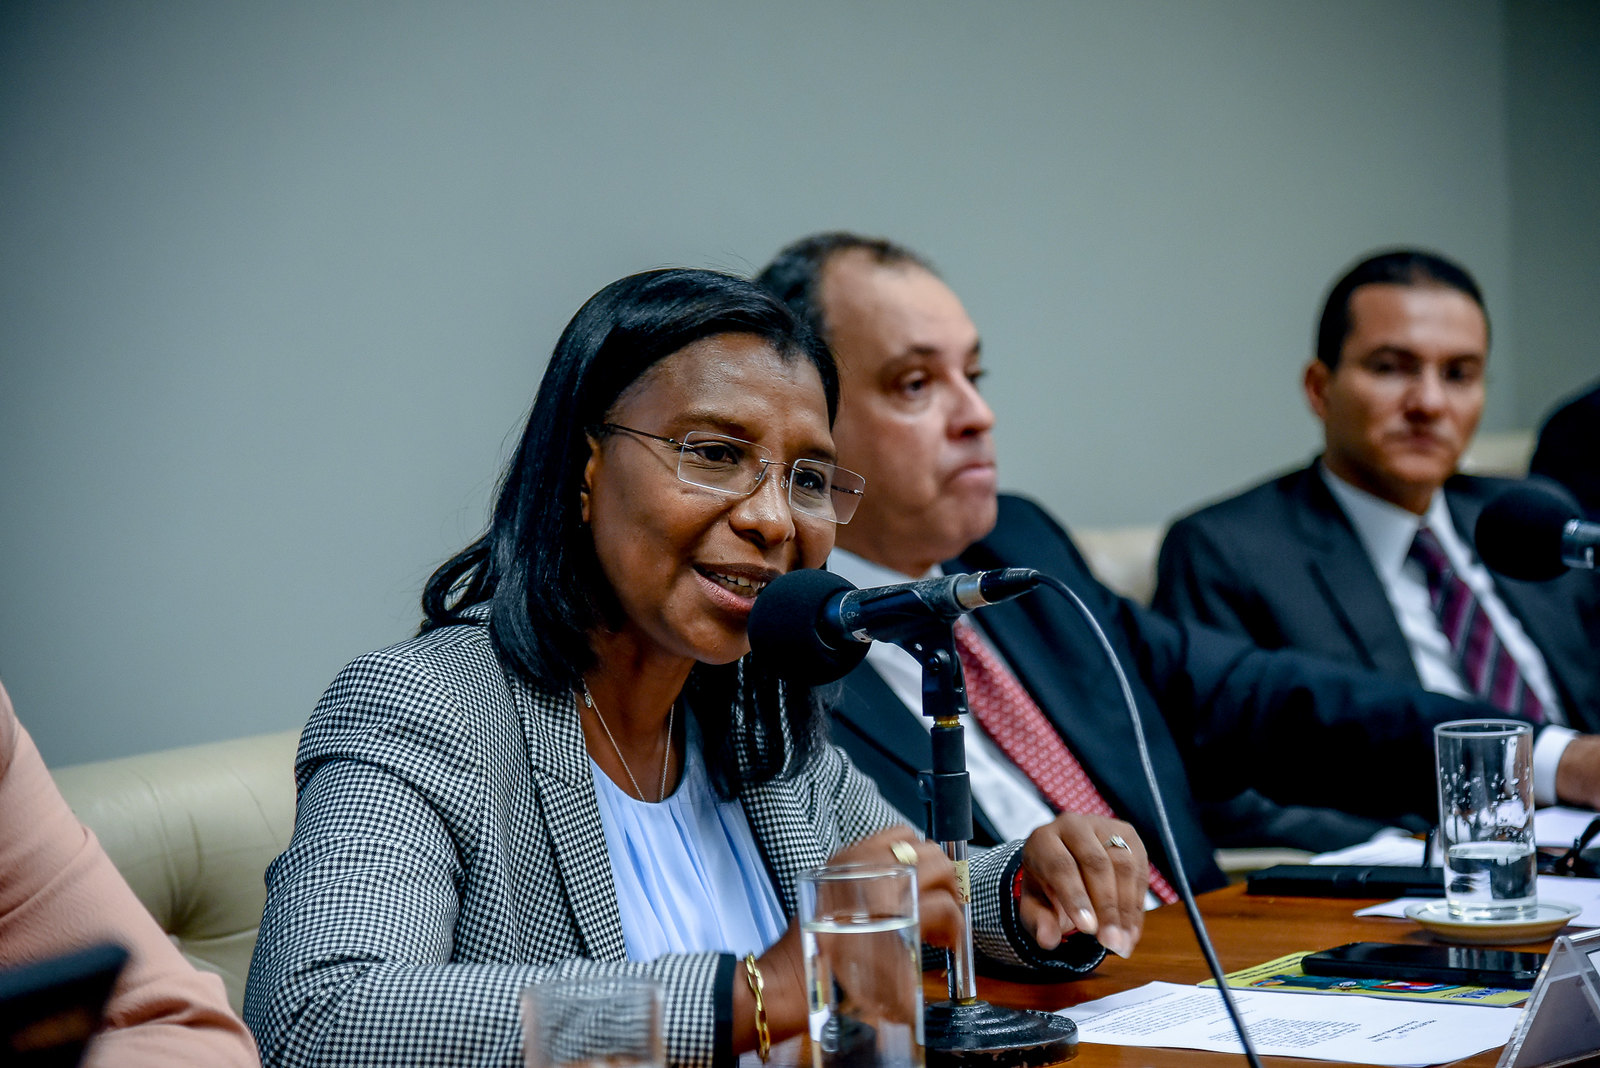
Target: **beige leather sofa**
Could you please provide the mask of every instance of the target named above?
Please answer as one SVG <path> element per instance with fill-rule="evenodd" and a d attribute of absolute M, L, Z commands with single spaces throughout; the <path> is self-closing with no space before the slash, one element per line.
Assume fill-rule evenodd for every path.
<path fill-rule="evenodd" d="M 1166 528 L 1159 525 L 1133 525 L 1120 527 L 1074 529 L 1072 535 L 1097 578 L 1119 594 L 1147 605 L 1154 593 L 1157 556 Z"/>
<path fill-rule="evenodd" d="M 265 898 L 263 875 L 266 865 L 288 845 L 294 814 L 293 760 L 299 732 L 287 731 L 53 769 L 53 776 L 76 815 L 96 833 L 111 859 L 145 905 L 194 965 L 222 976 L 234 1010 L 241 1008 L 245 981 Z"/>

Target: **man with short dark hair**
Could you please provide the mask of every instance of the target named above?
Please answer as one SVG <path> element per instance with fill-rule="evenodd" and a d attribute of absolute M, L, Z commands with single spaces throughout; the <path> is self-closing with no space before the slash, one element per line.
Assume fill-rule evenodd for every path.
<path fill-rule="evenodd" d="M 1347 271 L 1330 290 L 1321 318 L 1315 356 L 1304 369 L 1304 389 L 1311 409 L 1323 425 L 1325 449 L 1316 461 L 1175 522 L 1162 548 L 1155 606 L 1168 614 L 1234 631 L 1267 648 L 1291 648 L 1316 653 L 1443 693 L 1482 699 L 1501 711 L 1548 723 L 1600 729 L 1600 588 L 1588 575 L 1571 575 L 1546 583 L 1517 582 L 1486 571 L 1472 544 L 1476 516 L 1506 482 L 1455 474 L 1483 411 L 1490 328 L 1478 286 L 1464 268 L 1435 254 L 1403 248 L 1369 256 Z M 1536 747 L 1535 782 L 1542 800 L 1554 800 L 1557 766 L 1570 730 L 1544 730 Z"/>
<path fill-rule="evenodd" d="M 1297 655 L 1265 653 L 1236 638 L 1173 622 L 1117 597 L 1094 579 L 1070 538 L 1041 508 L 1021 497 L 998 495 L 992 412 L 976 387 L 984 372 L 979 334 L 956 297 L 923 260 L 886 241 L 826 233 L 799 241 L 782 252 L 759 278 L 818 328 L 840 362 L 841 402 L 834 434 L 841 464 L 866 475 L 868 491 L 854 519 L 841 528 L 829 567 L 862 587 L 936 574 L 1026 565 L 1054 575 L 1083 595 L 1129 675 L 1186 873 L 1200 889 L 1221 884 L 1210 840 L 1196 818 L 1196 796 L 1225 798 L 1258 783 L 1304 803 L 1338 795 L 1368 831 L 1401 815 L 1432 810 L 1431 726 L 1484 710 Z M 957 629 L 972 715 L 968 754 L 980 840 L 1015 838 L 1058 811 L 1111 811 L 1137 828 L 1158 871 L 1171 875 L 1173 862 L 1155 835 L 1155 817 L 1116 680 L 1083 622 L 1061 598 L 1041 592 L 976 613 Z M 845 683 L 833 720 L 834 738 L 910 818 L 923 819 L 916 776 L 931 763 L 927 728 L 919 715 L 919 668 L 904 651 L 879 642 Z M 1383 790 L 1351 789 L 1345 769 L 1359 762 Z"/>

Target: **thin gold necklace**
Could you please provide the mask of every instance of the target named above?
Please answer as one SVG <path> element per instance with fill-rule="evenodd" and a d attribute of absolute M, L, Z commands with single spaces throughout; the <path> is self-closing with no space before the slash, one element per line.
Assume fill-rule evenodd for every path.
<path fill-rule="evenodd" d="M 640 801 L 646 801 L 644 794 L 626 761 L 616 740 L 593 698 L 585 679 L 582 683 L 584 702 L 595 714 L 612 745 Z M 670 709 L 666 727 L 666 740 L 657 803 L 664 800 L 666 782 L 670 759 L 670 749 L 676 701 Z"/>

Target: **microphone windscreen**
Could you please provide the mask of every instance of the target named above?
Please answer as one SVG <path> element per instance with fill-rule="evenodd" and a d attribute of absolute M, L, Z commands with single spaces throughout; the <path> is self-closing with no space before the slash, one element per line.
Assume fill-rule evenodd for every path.
<path fill-rule="evenodd" d="M 1534 482 L 1525 482 L 1498 495 L 1485 506 L 1475 526 L 1475 541 L 1480 558 L 1490 569 L 1512 578 L 1530 581 L 1544 581 L 1561 576 L 1568 569 L 1562 558 L 1562 538 L 1565 525 L 1580 514 L 1577 503 L 1553 487 Z"/>
<path fill-rule="evenodd" d="M 823 685 L 844 677 L 860 663 L 869 649 L 868 643 L 844 642 L 842 649 L 827 643 L 819 626 L 824 608 L 836 594 L 852 591 L 856 587 L 836 574 L 820 569 L 801 569 L 780 576 L 761 591 L 751 612 L 748 628 L 752 651 L 783 679 L 806 685 Z"/>

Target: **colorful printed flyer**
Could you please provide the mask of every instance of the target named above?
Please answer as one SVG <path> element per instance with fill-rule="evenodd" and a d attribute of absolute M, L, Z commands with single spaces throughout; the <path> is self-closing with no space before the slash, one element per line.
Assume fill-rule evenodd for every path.
<path fill-rule="evenodd" d="M 1253 989 L 1322 994 L 1351 994 L 1372 997 L 1497 1006 L 1515 1006 L 1523 1004 L 1530 995 L 1530 991 L 1488 987 L 1465 986 L 1423 981 L 1369 978 L 1347 978 L 1307 975 L 1301 970 L 1300 961 L 1313 950 L 1287 955 L 1259 965 L 1226 974 L 1230 989 Z M 1214 980 L 1205 980 L 1200 986 L 1215 987 Z"/>

